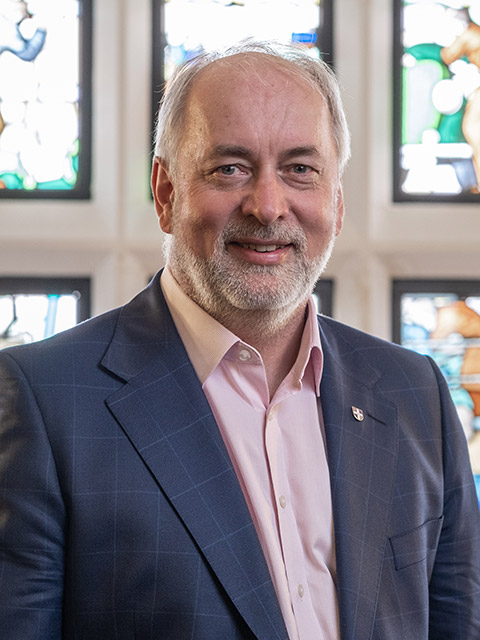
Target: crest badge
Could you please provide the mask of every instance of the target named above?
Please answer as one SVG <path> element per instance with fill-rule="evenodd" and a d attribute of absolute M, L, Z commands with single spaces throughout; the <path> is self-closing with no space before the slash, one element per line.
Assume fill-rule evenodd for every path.
<path fill-rule="evenodd" d="M 357 407 L 353 406 L 352 407 L 352 413 L 355 419 L 360 422 L 364 420 L 365 416 L 363 410 Z"/>

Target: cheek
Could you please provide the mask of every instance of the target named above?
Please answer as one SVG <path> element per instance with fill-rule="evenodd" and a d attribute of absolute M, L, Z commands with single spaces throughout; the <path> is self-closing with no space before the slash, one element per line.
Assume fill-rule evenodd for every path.
<path fill-rule="evenodd" d="M 305 233 L 320 236 L 331 233 L 333 229 L 336 229 L 338 218 L 336 209 L 331 203 L 326 207 L 324 202 L 319 205 L 317 202 L 317 206 L 311 207 L 307 214 L 304 216 L 302 225 L 305 231 Z"/>
<path fill-rule="evenodd" d="M 333 237 L 337 235 L 341 227 L 337 209 L 332 203 L 329 207 L 318 206 L 310 211 L 309 215 L 304 217 L 302 227 L 307 239 L 308 252 L 311 256 L 316 255 L 327 247 Z"/>
<path fill-rule="evenodd" d="M 215 244 L 222 232 L 226 223 L 222 208 L 214 198 L 196 195 L 196 198 L 185 197 L 183 201 L 178 198 L 177 202 L 183 202 L 181 207 L 174 207 L 173 217 L 174 221 L 173 231 L 174 235 L 181 236 L 185 244 L 199 257 L 210 257 L 214 250 Z"/>

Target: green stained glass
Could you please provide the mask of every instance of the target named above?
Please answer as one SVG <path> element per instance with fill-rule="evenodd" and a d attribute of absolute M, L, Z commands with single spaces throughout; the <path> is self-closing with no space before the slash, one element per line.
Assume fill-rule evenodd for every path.
<path fill-rule="evenodd" d="M 0 174 L 0 184 L 4 185 L 3 189 L 4 188 L 9 189 L 23 189 L 24 187 L 22 179 L 18 175 L 9 173 Z"/>
<path fill-rule="evenodd" d="M 397 14 L 396 85 L 397 114 L 396 121 L 396 171 L 395 198 L 401 200 L 456 198 L 460 200 L 476 200 L 480 194 L 480 127 L 478 121 L 480 105 L 480 16 L 478 0 L 395 0 Z"/>

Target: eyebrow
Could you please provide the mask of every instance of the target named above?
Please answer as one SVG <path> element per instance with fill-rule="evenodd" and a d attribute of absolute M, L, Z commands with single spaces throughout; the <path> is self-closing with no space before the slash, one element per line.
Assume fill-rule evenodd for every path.
<path fill-rule="evenodd" d="M 214 147 L 208 155 L 208 157 L 212 159 L 220 157 L 239 157 L 247 159 L 252 159 L 254 155 L 250 149 L 241 145 L 219 144 Z M 310 157 L 314 157 L 323 160 L 325 156 L 313 145 L 302 145 L 288 149 L 287 149 L 280 154 L 282 161 L 288 160 L 299 156 Z"/>
<path fill-rule="evenodd" d="M 312 145 L 306 145 L 304 146 L 300 146 L 285 150 L 281 155 L 283 161 L 292 159 L 298 157 L 304 157 L 315 158 L 320 160 L 324 160 L 324 155 L 318 149 L 318 148 Z"/>
<path fill-rule="evenodd" d="M 220 157 L 239 157 L 249 159 L 253 156 L 253 153 L 247 148 L 240 145 L 220 144 L 214 147 L 208 155 L 208 158 L 214 159 Z"/>

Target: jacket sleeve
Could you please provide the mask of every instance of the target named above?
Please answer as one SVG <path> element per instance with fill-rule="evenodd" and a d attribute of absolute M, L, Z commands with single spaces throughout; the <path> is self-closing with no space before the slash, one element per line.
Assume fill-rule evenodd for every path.
<path fill-rule="evenodd" d="M 480 636 L 480 513 L 463 429 L 458 418 L 445 381 L 435 364 L 431 361 L 439 386 L 443 425 L 444 504 L 444 519 L 430 584 L 430 607 L 429 640 L 478 640 Z"/>
<path fill-rule="evenodd" d="M 62 636 L 62 611 L 65 511 L 56 471 L 55 462 L 40 411 L 31 387 L 21 369 L 7 352 L 0 352 L 0 638 L 12 640 L 59 640 Z"/>

